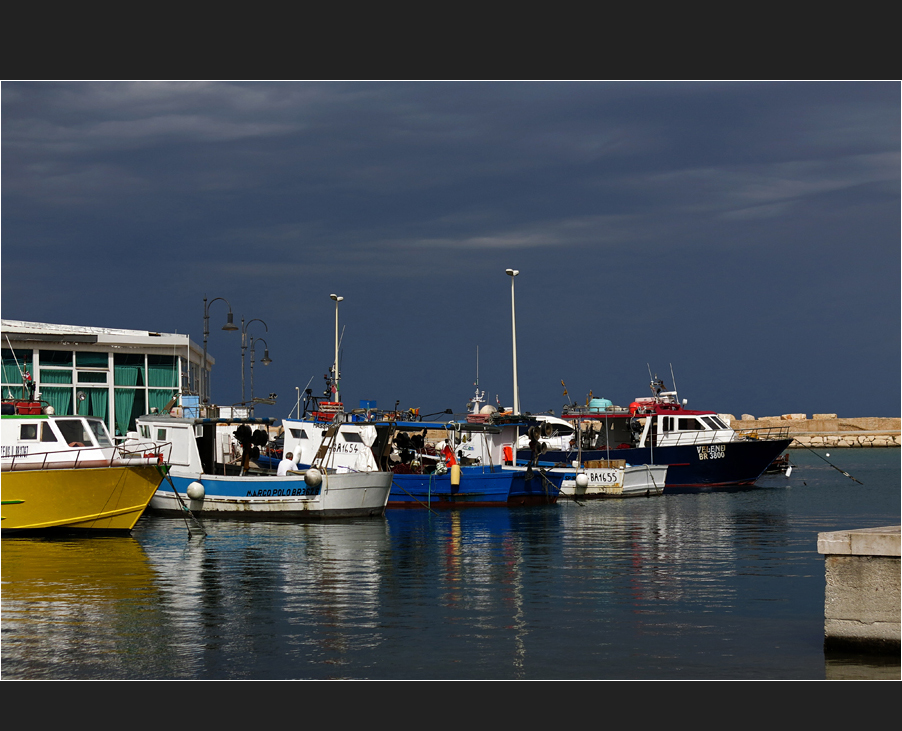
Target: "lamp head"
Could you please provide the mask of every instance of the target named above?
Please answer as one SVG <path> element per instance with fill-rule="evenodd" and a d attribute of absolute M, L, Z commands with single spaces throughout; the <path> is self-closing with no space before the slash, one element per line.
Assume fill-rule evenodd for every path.
<path fill-rule="evenodd" d="M 335 294 L 330 294 L 330 298 L 335 301 L 338 302 L 342 301 L 344 298 Z"/>
<path fill-rule="evenodd" d="M 261 363 L 264 365 L 268 366 L 272 362 L 268 355 L 268 349 L 265 349 L 263 359 L 261 359 Z"/>
<path fill-rule="evenodd" d="M 233 313 L 230 311 L 227 316 L 227 322 L 222 329 L 226 331 L 235 331 L 239 329 L 233 322 Z"/>
<path fill-rule="evenodd" d="M 519 274 L 519 270 L 511 269 L 509 268 L 505 270 L 508 275 L 512 277 L 514 277 L 518 275 Z"/>

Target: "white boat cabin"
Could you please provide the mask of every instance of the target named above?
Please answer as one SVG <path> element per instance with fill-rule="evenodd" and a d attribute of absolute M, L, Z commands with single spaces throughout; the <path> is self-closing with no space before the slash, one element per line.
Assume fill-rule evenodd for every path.
<path fill-rule="evenodd" d="M 2 421 L 2 471 L 26 469 L 50 469 L 109 466 L 138 461 L 151 463 L 162 460 L 162 453 L 147 443 L 135 443 L 132 449 L 121 449 L 114 445 L 104 421 L 100 418 L 70 415 L 57 416 L 37 402 L 30 404 L 26 402 L 4 402 Z"/>

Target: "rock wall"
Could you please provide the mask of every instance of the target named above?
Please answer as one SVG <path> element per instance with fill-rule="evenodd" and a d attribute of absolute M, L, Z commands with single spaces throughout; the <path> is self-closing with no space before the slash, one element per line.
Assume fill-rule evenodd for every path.
<path fill-rule="evenodd" d="M 731 427 L 736 430 L 747 429 L 787 428 L 794 441 L 791 447 L 824 447 L 843 448 L 898 447 L 902 446 L 902 419 L 881 417 L 839 418 L 836 414 L 814 414 L 810 420 L 806 414 L 790 414 L 757 418 L 749 414 L 743 414 L 741 420 L 727 414 L 722 416 L 730 420 Z"/>

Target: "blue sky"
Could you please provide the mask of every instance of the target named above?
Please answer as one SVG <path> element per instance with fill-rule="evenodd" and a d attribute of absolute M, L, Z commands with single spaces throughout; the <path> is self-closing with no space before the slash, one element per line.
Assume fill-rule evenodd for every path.
<path fill-rule="evenodd" d="M 320 390 L 334 351 L 334 293 L 341 295 L 342 387 L 345 402 L 460 411 L 473 392 L 478 354 L 480 384 L 491 402 L 512 403 L 510 279 L 504 269 L 520 269 L 516 285 L 519 386 L 523 410 L 561 412 L 563 379 L 573 400 L 584 401 L 589 392 L 623 405 L 648 393 L 648 367 L 670 383 L 671 363 L 681 397 L 693 408 L 758 415 L 834 412 L 844 417 L 900 415 L 900 83 L 896 82 L 136 82 L 3 82 L 2 90 L 2 317 L 12 319 L 186 333 L 202 343 L 203 297 L 228 299 L 237 321 L 255 319 L 247 333 L 266 341 L 256 346 L 255 394 L 279 393 L 279 404 L 257 415 L 284 416 L 295 406 L 296 387 Z M 240 400 L 241 337 L 219 330 L 228 309 L 219 301 L 210 307 L 214 400 L 227 405 Z M 273 363 L 259 365 L 266 345 Z"/>

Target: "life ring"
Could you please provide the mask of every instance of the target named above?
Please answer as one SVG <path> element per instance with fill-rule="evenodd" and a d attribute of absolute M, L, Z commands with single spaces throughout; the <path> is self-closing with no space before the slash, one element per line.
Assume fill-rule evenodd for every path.
<path fill-rule="evenodd" d="M 75 442 L 71 442 L 67 445 L 70 447 L 85 447 L 85 445 L 81 442 L 73 441 Z"/>

